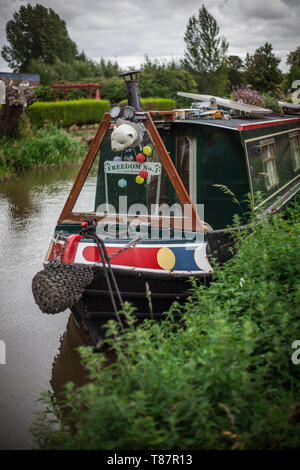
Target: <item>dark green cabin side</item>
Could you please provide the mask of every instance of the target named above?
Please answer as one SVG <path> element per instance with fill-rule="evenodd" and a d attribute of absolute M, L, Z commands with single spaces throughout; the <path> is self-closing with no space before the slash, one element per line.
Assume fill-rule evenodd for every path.
<path fill-rule="evenodd" d="M 225 194 L 223 189 L 214 185 L 222 185 L 228 187 L 245 208 L 244 200 L 250 188 L 244 149 L 241 140 L 240 132 L 235 128 L 227 128 L 217 125 L 208 125 L 197 121 L 175 122 L 161 128 L 158 127 L 167 149 L 194 203 L 204 204 L 204 220 L 211 225 L 213 229 L 220 229 L 232 224 L 234 214 L 241 214 L 242 210 L 229 194 Z M 186 173 L 187 169 L 182 166 L 178 160 L 183 137 L 189 137 L 196 147 L 196 159 L 191 158 L 189 170 L 191 177 L 196 179 L 196 191 L 193 196 Z"/>
<path fill-rule="evenodd" d="M 221 188 L 213 185 L 222 185 L 228 187 L 242 204 L 245 197 L 250 190 L 248 178 L 246 161 L 239 131 L 217 125 L 209 125 L 192 121 L 179 122 L 175 121 L 166 123 L 156 123 L 161 136 L 173 162 L 194 203 L 204 205 L 204 213 L 200 216 L 214 229 L 220 229 L 232 224 L 234 214 L 241 214 L 241 207 L 227 194 Z M 119 195 L 128 195 L 128 206 L 138 201 L 146 205 L 145 192 L 145 184 L 130 186 L 130 193 L 125 186 L 124 190 L 118 188 L 118 194 L 115 190 L 119 175 L 110 175 L 107 182 L 109 203 L 117 207 Z M 106 200 L 105 191 L 105 186 L 101 177 L 104 173 L 104 158 L 100 158 L 98 170 L 98 179 L 94 210 Z M 166 203 L 170 206 L 176 202 L 176 194 L 169 178 L 163 178 L 165 186 L 162 190 L 160 203 Z M 101 147 L 102 156 L 111 155 L 110 130 L 105 137 Z M 194 156 L 190 155 L 193 145 Z"/>

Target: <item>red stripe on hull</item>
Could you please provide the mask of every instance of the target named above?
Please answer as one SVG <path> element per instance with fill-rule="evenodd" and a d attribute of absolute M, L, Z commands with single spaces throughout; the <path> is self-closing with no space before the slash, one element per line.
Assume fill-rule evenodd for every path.
<path fill-rule="evenodd" d="M 137 268 L 162 269 L 159 265 L 157 261 L 157 253 L 160 248 L 137 248 L 137 247 L 133 250 L 129 250 L 119 254 L 111 258 L 110 263 L 114 265 L 133 266 Z M 91 262 L 100 262 L 100 257 L 98 248 L 93 246 L 88 247 L 84 248 L 82 254 L 85 260 Z M 118 250 L 116 247 L 106 247 L 109 256 Z"/>

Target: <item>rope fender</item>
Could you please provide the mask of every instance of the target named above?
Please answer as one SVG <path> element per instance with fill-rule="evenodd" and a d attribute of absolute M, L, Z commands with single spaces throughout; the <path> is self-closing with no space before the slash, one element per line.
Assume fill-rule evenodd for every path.
<path fill-rule="evenodd" d="M 32 281 L 32 290 L 35 301 L 43 313 L 53 314 L 62 312 L 73 305 L 78 302 L 85 289 L 94 279 L 94 270 L 93 266 L 78 264 L 68 264 L 55 260 L 48 263 L 44 268 L 35 275 Z"/>
<path fill-rule="evenodd" d="M 52 314 L 62 312 L 77 303 L 84 292 L 85 289 L 93 280 L 97 271 L 96 265 L 86 265 L 78 263 L 68 264 L 61 261 L 65 249 L 68 245 L 68 238 L 67 238 L 57 258 L 56 255 L 56 244 L 58 237 L 54 244 L 54 259 L 44 266 L 44 269 L 38 272 L 34 277 L 32 281 L 32 290 L 35 301 L 43 313 Z M 86 221 L 81 224 L 82 228 L 80 235 L 94 240 L 98 248 L 103 268 L 103 273 L 106 281 L 114 312 L 119 322 L 122 323 L 118 313 L 117 302 L 122 309 L 123 303 L 116 279 L 110 264 L 104 241 L 98 237 L 96 233 L 97 221 L 95 218 L 90 221 Z M 132 242 L 128 247 L 132 246 Z"/>

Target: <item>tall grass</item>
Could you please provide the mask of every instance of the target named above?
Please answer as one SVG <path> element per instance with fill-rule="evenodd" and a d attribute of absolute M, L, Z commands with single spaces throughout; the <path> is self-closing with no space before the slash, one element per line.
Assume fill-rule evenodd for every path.
<path fill-rule="evenodd" d="M 33 432 L 39 446 L 44 449 L 274 449 L 299 448 L 300 444 L 300 381 L 300 365 L 292 364 L 292 342 L 300 338 L 300 243 L 300 199 L 287 216 L 275 215 L 256 225 L 250 234 L 240 233 L 237 240 L 238 248 L 237 255 L 223 266 L 215 266 L 215 279 L 209 288 L 192 281 L 190 297 L 184 306 L 174 304 L 161 324 L 149 320 L 135 328 L 130 327 L 121 335 L 117 323 L 109 321 L 106 345 L 116 351 L 117 361 L 109 364 L 103 354 L 94 354 L 91 348 L 81 348 L 83 362 L 90 375 L 90 383 L 77 388 L 72 384 L 67 385 L 63 400 L 69 412 L 63 415 L 52 400 L 48 401 L 49 409 L 40 415 L 33 428 Z M 173 319 L 174 309 L 182 311 L 182 320 L 176 323 Z M 126 305 L 126 316 L 133 322 L 132 307 Z"/>
<path fill-rule="evenodd" d="M 73 161 L 78 160 L 83 157 L 86 152 L 86 147 L 75 141 L 64 131 L 51 124 L 47 127 L 37 131 L 35 136 L 32 136 L 26 139 L 2 140 L 0 143 L 0 176 L 1 174 L 1 168 L 4 175 L 5 170 L 14 171 L 21 171 L 35 166 L 59 164 L 69 161 Z"/>

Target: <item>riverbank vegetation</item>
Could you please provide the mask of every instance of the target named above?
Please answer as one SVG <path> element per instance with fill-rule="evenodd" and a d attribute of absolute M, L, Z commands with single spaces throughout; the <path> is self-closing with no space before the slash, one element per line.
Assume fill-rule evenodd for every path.
<path fill-rule="evenodd" d="M 19 134 L 16 138 L 2 138 L 0 141 L 0 180 L 27 169 L 39 166 L 51 166 L 73 161 L 77 161 L 84 157 L 88 147 L 79 143 L 63 130 L 51 124 L 34 132 L 31 127 L 29 121 L 25 118 L 20 125 Z"/>
<path fill-rule="evenodd" d="M 40 415 L 33 428 L 34 435 L 40 448 L 45 449 L 234 449 L 295 449 L 300 447 L 300 355 L 293 347 L 293 343 L 299 339 L 300 303 L 300 198 L 287 214 L 270 217 L 256 224 L 250 235 L 242 231 L 238 236 L 238 251 L 234 258 L 222 266 L 215 265 L 214 282 L 208 287 L 199 284 L 194 280 L 191 284 L 190 297 L 185 305 L 174 304 L 160 324 L 150 320 L 134 328 L 130 327 L 122 335 L 117 322 L 108 321 L 106 346 L 115 351 L 117 361 L 110 363 L 104 353 L 94 353 L 91 348 L 81 347 L 82 359 L 90 378 L 89 383 L 77 388 L 70 382 L 59 405 L 47 396 L 48 410 Z M 127 305 L 126 312 L 130 326 L 133 323 L 133 307 Z M 174 312 L 181 312 L 181 321 L 174 321 Z"/>

